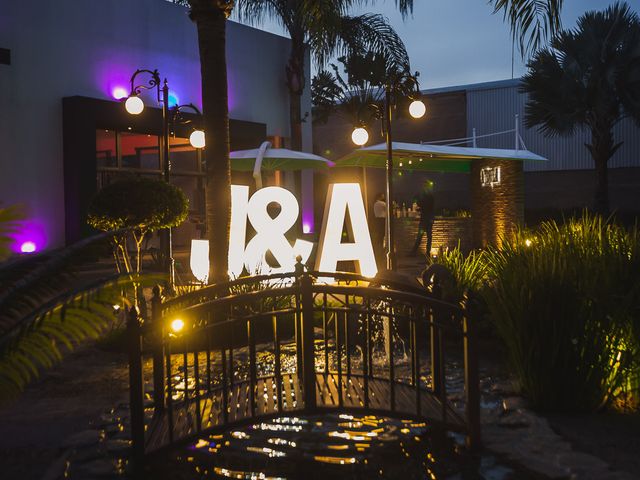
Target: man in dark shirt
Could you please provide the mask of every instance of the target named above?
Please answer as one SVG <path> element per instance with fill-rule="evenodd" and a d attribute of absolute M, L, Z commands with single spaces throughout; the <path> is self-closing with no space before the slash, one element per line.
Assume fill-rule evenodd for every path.
<path fill-rule="evenodd" d="M 418 196 L 416 200 L 417 205 L 420 212 L 420 216 L 417 235 L 414 245 L 410 253 L 412 255 L 416 255 L 420 246 L 424 234 L 426 233 L 427 237 L 426 250 L 426 255 L 430 256 L 432 241 L 432 234 L 434 218 L 434 207 L 433 182 L 429 180 L 424 182 L 422 191 Z"/>

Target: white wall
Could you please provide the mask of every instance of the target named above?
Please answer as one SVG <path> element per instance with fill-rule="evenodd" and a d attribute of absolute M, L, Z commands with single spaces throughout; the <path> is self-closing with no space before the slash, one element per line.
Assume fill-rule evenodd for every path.
<path fill-rule="evenodd" d="M 62 97 L 79 95 L 110 100 L 112 90 L 118 86 L 127 87 L 131 74 L 138 68 L 157 68 L 181 103 L 192 102 L 199 106 L 201 97 L 199 60 L 195 25 L 189 20 L 186 9 L 161 0 L 20 0 L 0 0 L 0 48 L 11 49 L 11 66 L 0 65 L 0 204 L 26 204 L 33 229 L 43 229 L 47 248 L 64 243 L 64 210 L 62 136 Z M 236 119 L 266 123 L 268 135 L 289 136 L 288 103 L 284 68 L 289 52 L 289 39 L 230 22 L 227 28 L 227 51 L 230 117 Z M 311 149 L 311 121 L 304 125 L 305 148 Z M 307 91 L 304 101 L 310 111 L 310 97 Z M 149 94 L 144 100 L 151 106 L 155 101 Z"/>

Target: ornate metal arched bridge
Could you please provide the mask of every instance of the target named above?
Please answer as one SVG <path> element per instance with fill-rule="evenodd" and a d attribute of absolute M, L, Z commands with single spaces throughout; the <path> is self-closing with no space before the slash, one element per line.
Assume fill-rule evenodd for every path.
<path fill-rule="evenodd" d="M 438 300 L 421 289 L 391 280 L 370 280 L 354 274 L 312 272 L 296 276 L 292 274 L 245 278 L 200 289 L 163 303 L 155 291 L 150 322 L 141 322 L 133 310 L 129 319 L 131 403 L 131 421 L 135 459 L 192 440 L 201 434 L 228 429 L 268 417 L 350 411 L 424 420 L 467 435 L 468 443 L 473 446 L 479 444 L 479 383 L 470 320 L 465 309 Z M 464 412 L 457 411 L 447 399 L 447 354 L 464 362 Z M 153 400 L 144 402 L 143 361 L 145 355 L 153 357 Z M 184 327 L 176 333 L 169 326 L 176 319 L 182 320 Z M 457 353 L 452 350 L 458 340 Z"/>

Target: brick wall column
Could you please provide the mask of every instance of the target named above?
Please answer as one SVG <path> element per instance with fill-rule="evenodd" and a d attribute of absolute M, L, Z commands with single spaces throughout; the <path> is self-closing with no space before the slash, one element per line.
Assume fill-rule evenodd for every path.
<path fill-rule="evenodd" d="M 492 244 L 500 246 L 502 238 L 509 238 L 517 226 L 524 224 L 524 182 L 523 165 L 522 161 L 488 159 L 472 160 L 470 177 L 471 201 L 471 213 L 472 217 L 474 246 L 480 248 Z M 493 186 L 483 186 L 481 180 L 481 169 L 486 168 L 496 168 L 500 167 L 500 183 Z"/>

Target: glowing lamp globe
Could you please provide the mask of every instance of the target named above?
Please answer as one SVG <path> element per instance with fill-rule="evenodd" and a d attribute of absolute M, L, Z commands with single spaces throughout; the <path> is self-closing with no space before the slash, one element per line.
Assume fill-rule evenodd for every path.
<path fill-rule="evenodd" d="M 354 129 L 352 133 L 351 138 L 354 144 L 360 146 L 366 144 L 369 138 L 369 134 L 365 128 L 361 127 Z"/>
<path fill-rule="evenodd" d="M 20 252 L 23 253 L 34 253 L 36 250 L 36 245 L 34 242 L 30 241 L 26 241 L 21 244 L 20 248 Z"/>
<path fill-rule="evenodd" d="M 189 138 L 190 144 L 195 148 L 200 149 L 205 147 L 205 135 L 204 131 L 200 130 L 194 130 L 191 134 Z"/>
<path fill-rule="evenodd" d="M 174 333 L 178 333 L 184 328 L 185 324 L 183 320 L 179 319 L 175 319 L 170 323 L 171 329 Z"/>
<path fill-rule="evenodd" d="M 144 104 L 142 100 L 137 96 L 130 96 L 125 103 L 125 108 L 128 113 L 133 115 L 137 115 L 141 113 L 144 109 Z"/>
<path fill-rule="evenodd" d="M 415 100 L 410 104 L 409 108 L 409 112 L 412 117 L 417 119 L 421 118 L 425 115 L 426 111 L 426 107 L 424 103 L 420 100 Z"/>

